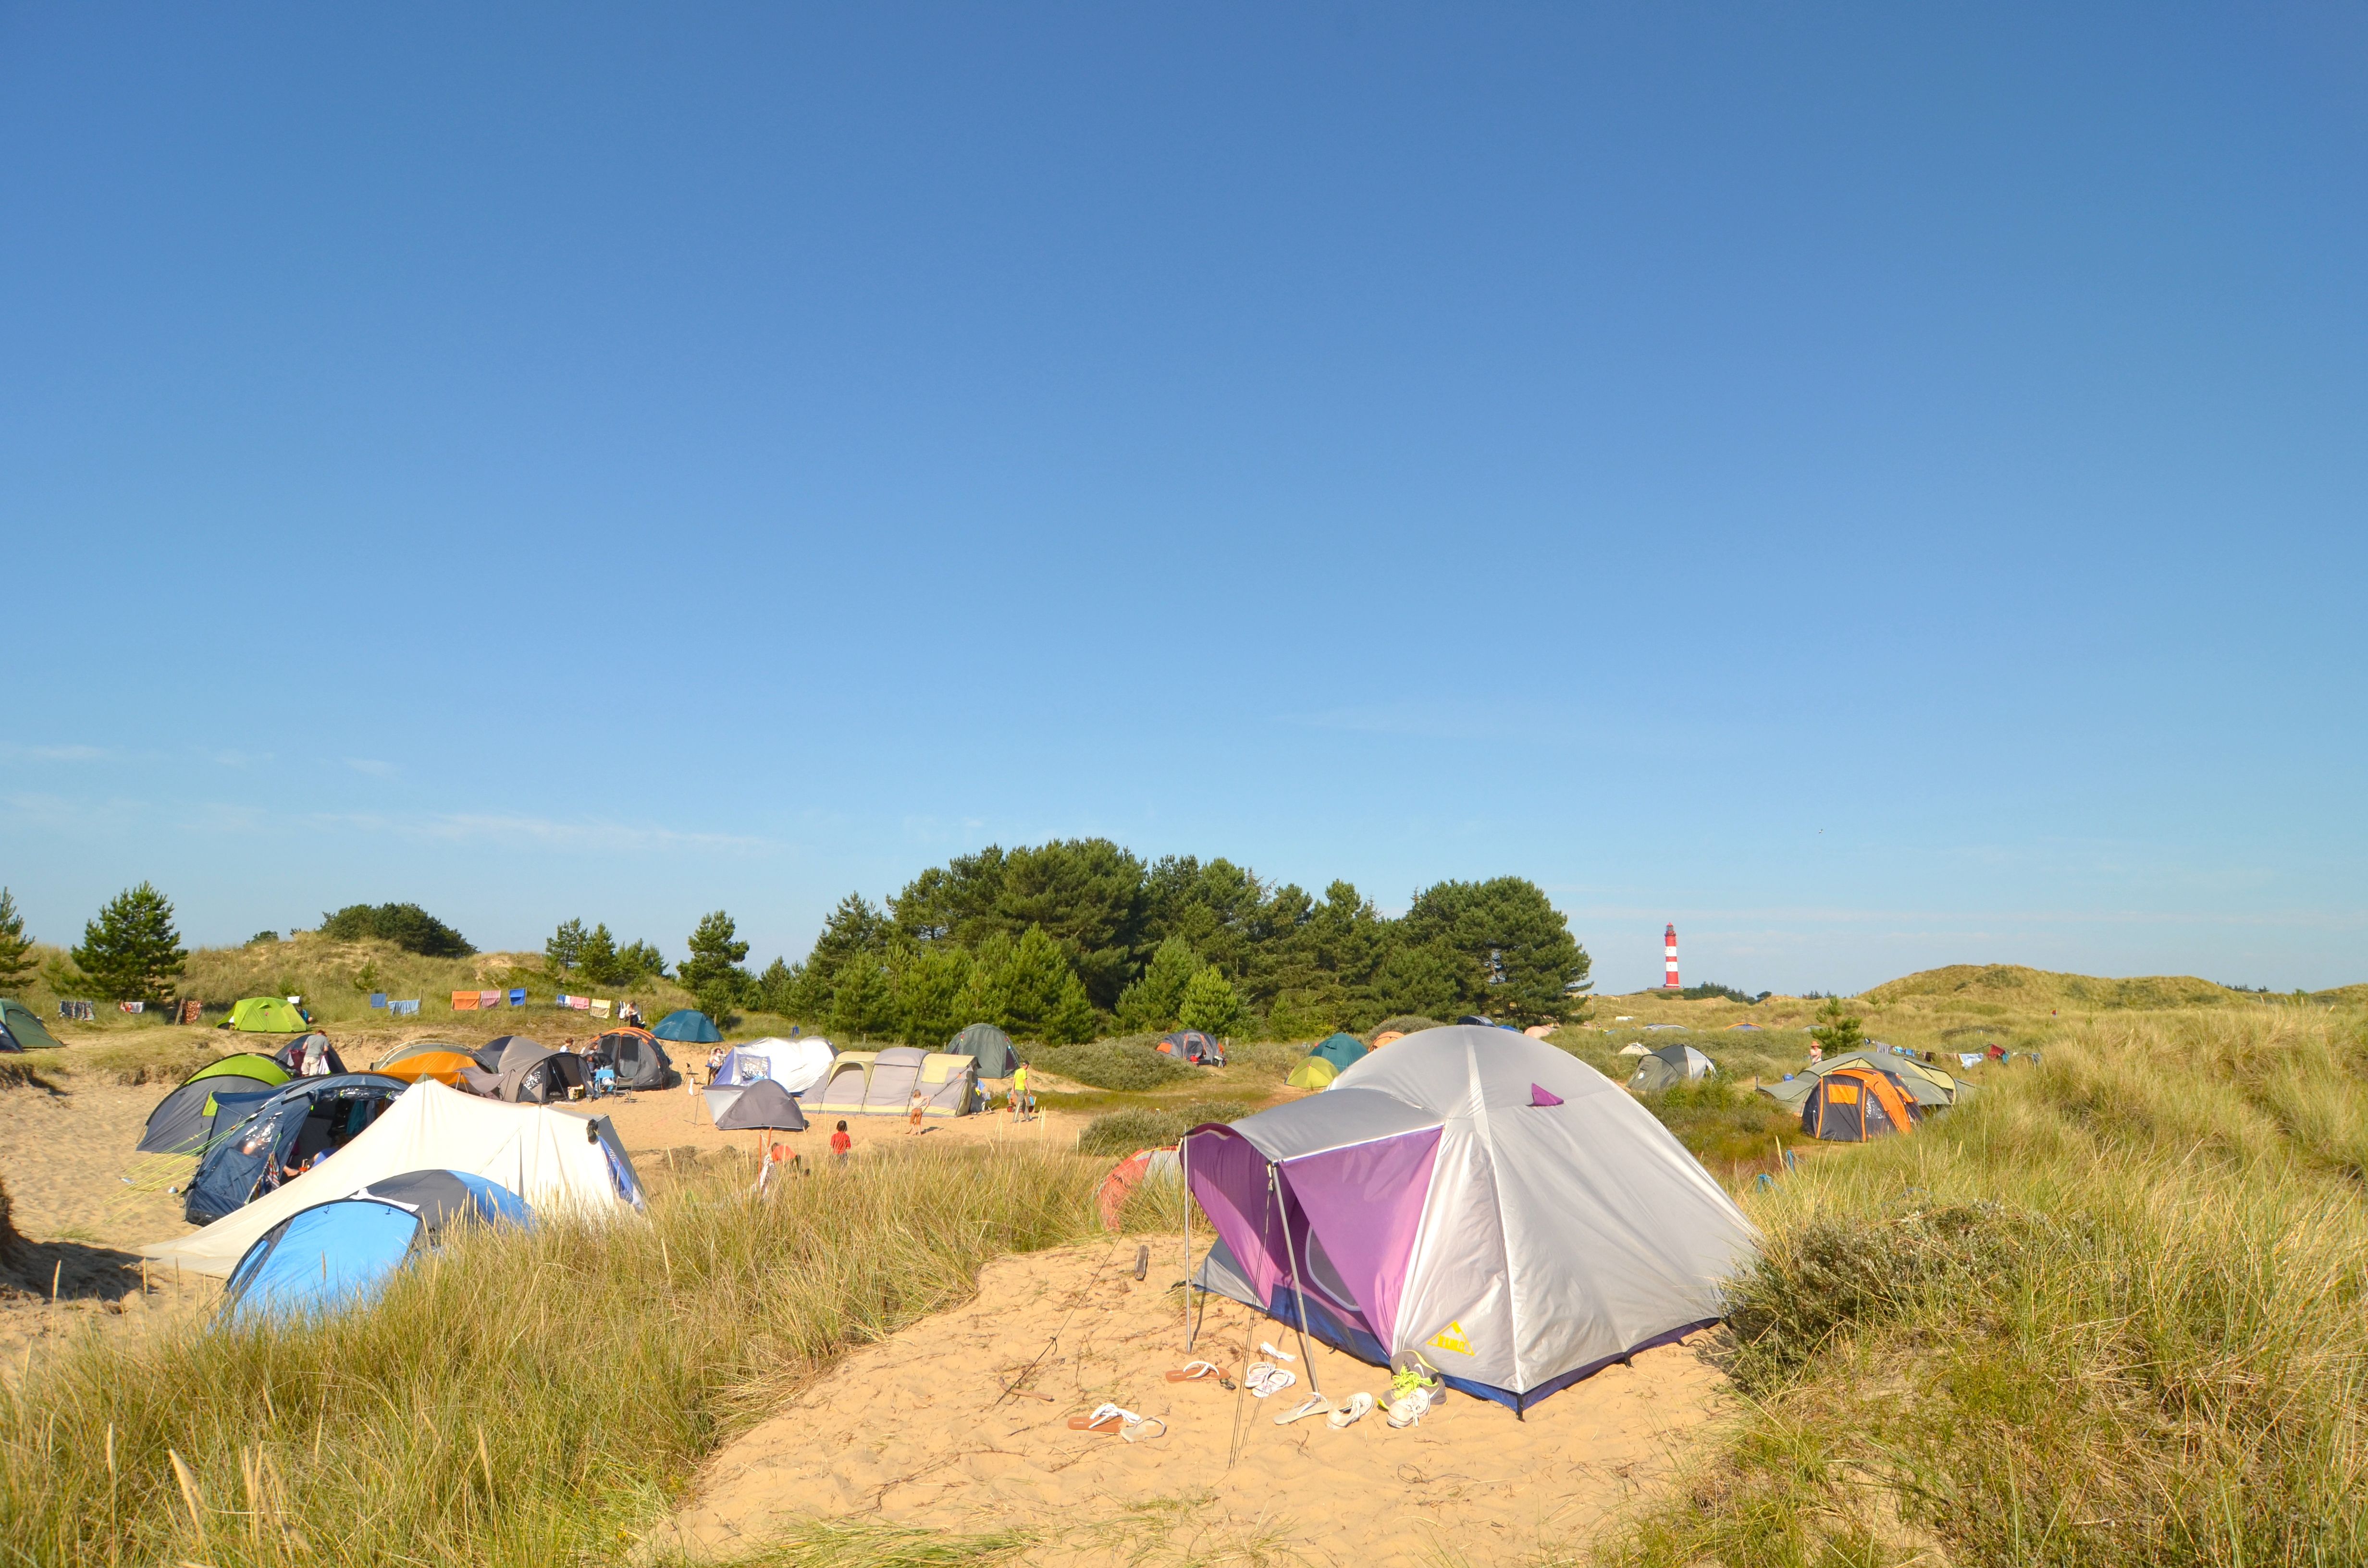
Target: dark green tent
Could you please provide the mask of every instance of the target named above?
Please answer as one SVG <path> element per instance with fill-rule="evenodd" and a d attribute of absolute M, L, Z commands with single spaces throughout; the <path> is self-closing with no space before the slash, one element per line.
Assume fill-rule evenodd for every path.
<path fill-rule="evenodd" d="M 51 1036 L 33 1011 L 15 999 L 0 998 L 0 1051 L 20 1051 L 43 1048 L 57 1048 L 61 1043 Z"/>
<path fill-rule="evenodd" d="M 962 1031 L 945 1048 L 947 1052 L 968 1055 L 977 1061 L 976 1074 L 979 1078 L 1002 1079 L 1011 1077 L 1019 1063 L 1012 1041 L 1005 1031 L 991 1023 L 973 1023 Z"/>
<path fill-rule="evenodd" d="M 1309 1053 L 1311 1057 L 1320 1057 L 1331 1062 L 1336 1070 L 1346 1069 L 1368 1053 L 1368 1047 L 1355 1036 L 1341 1032 L 1333 1034 L 1317 1043 Z"/>

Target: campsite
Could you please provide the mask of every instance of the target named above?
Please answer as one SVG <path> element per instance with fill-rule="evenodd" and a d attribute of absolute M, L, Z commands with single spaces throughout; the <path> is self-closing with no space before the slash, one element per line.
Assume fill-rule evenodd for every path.
<path fill-rule="evenodd" d="M 60 1045 L 12 1055 L 0 1150 L 17 1245 L 0 1307 L 0 1364 L 43 1424 L 0 1434 L 69 1453 L 54 1490 L 7 1491 L 10 1528 L 165 1553 L 269 1516 L 271 1551 L 323 1556 L 294 1518 L 294 1449 L 185 1428 L 167 1388 L 189 1356 L 213 1358 L 209 1400 L 264 1401 L 336 1427 L 378 1389 L 446 1411 L 484 1459 L 442 1483 L 405 1483 L 413 1530 L 461 1559 L 493 1530 L 565 1554 L 617 1531 L 665 1557 L 892 1562 L 924 1543 L 951 1561 L 1564 1562 L 1591 1551 L 1673 1562 L 1735 1549 L 1765 1515 L 1884 1529 L 1884 1505 L 1760 1457 L 1768 1422 L 1837 1460 L 1870 1432 L 1994 1500 L 2169 1485 L 2156 1529 L 2174 1528 L 2217 1483 L 2320 1485 L 2284 1446 L 2350 1417 L 2342 1381 L 2214 1417 L 2247 1443 L 2199 1475 L 2170 1471 L 2146 1426 L 2066 1403 L 2050 1428 L 1981 1403 L 1982 1378 L 2017 1364 L 2014 1340 L 1961 1335 L 1938 1360 L 1918 1324 L 1974 1310 L 2002 1288 L 2094 1324 L 2121 1287 L 2077 1266 L 2099 1246 L 2172 1275 L 2252 1255 L 2295 1314 L 2210 1329 L 2162 1299 L 2145 1338 L 2080 1331 L 2080 1355 L 2100 1368 L 2191 1341 L 2162 1375 L 2206 1378 L 2216 1355 L 2322 1357 L 2342 1273 L 2311 1276 L 2368 1229 L 2325 1208 L 2334 1191 L 2285 1153 L 2330 1148 L 2325 1107 L 2354 1103 L 2341 1054 L 2362 1017 L 2350 994 L 2284 1004 L 2183 983 L 2119 986 L 2009 969 L 1915 975 L 1857 998 L 1870 1048 L 1811 1063 L 1819 1004 L 1630 997 L 1546 1037 L 1430 1021 L 1292 1043 L 1249 1040 L 1147 1089 L 1105 1090 L 1036 1066 L 1036 1116 L 1016 1120 L 977 1068 L 1062 1057 L 981 1028 L 952 1054 L 736 1029 L 714 1085 L 505 1101 L 497 1065 L 541 1018 L 333 1028 L 344 1078 L 289 1076 L 266 1048 L 300 1037 L 125 1021 L 53 1021 Z M 1522 1061 L 1491 1098 L 1506 1117 L 1618 1108 L 1736 1214 L 1739 1294 L 1636 1318 L 1619 1338 L 1565 1350 L 1572 1376 L 1461 1355 L 1497 1335 L 1472 1286 L 1408 1279 L 1406 1301 L 1452 1302 L 1417 1335 L 1360 1307 L 1395 1265 L 1354 1252 L 1317 1183 L 1361 1093 L 1426 1163 L 1423 1130 L 1408 1073 L 1456 1072 Z M 182 1196 L 126 1183 L 124 1173 L 187 1143 L 207 1085 L 229 1085 L 227 1115 L 295 1104 L 309 1083 L 388 1099 L 374 1148 L 417 1111 L 441 1131 L 354 1165 L 334 1191 L 310 1175 L 193 1229 Z M 582 1187 L 632 1221 L 603 1221 L 517 1174 L 482 1202 L 448 1175 L 433 1212 L 460 1214 L 430 1242 L 389 1165 L 473 1159 L 444 1105 L 497 1124 L 541 1114 L 592 1160 Z M 104 1528 L 60 1506 L 106 1478 L 103 1455 L 51 1435 L 66 1413 L 141 1437 L 144 1513 Z M 1879 1081 L 1906 1133 L 1818 1132 L 1812 1096 L 1861 1073 Z M 490 1322 L 557 1311 L 585 1326 L 604 1370 L 550 1342 L 486 1383 L 470 1369 L 518 1353 Z M 1400 1430 L 1380 1334 L 1419 1345 L 1440 1403 Z M 530 1458 L 554 1440 L 620 1478 L 586 1517 Z M 1262 1179 L 1224 1151 L 1264 1149 L 1313 1229 L 1250 1230 Z M 1126 1129 L 1171 1144 L 1196 1125 L 1180 1170 L 1196 1183 L 1188 1255 L 1178 1162 L 1112 1161 Z M 1914 1346 L 1934 1409 L 1892 1409 L 1869 1376 Z M 2225 1112 L 2170 1096 L 2146 1063 L 2168 1050 L 2221 1085 Z M 442 1053 L 468 1062 L 493 1095 L 370 1071 Z M 2245 1517 L 2272 1541 L 2332 1505 L 2301 1493 Z M 360 1507 L 365 1478 L 309 1471 L 307 1509 Z M 375 1462 L 410 1475 L 444 1439 L 402 1428 Z M 1141 1421 L 1138 1440 L 1073 1429 L 1107 1403 Z M 495 1406 L 520 1375 L 546 1392 L 524 1425 Z M 334 1228 L 347 1276 L 295 1267 Z M 374 1369 L 308 1384 L 302 1368 L 331 1353 Z M 1987 1540 L 1979 1516 L 1945 1515 L 1915 1528 Z M 888 1072 L 893 1114 L 864 1114 L 858 1091 Z M 1998 1447 L 2055 1467 L 2046 1482 L 1984 1457 Z M 2287 1217 L 2315 1206 L 2326 1224 L 2297 1252 Z M 2119 1107 L 2110 1146 L 2089 1108 L 2108 1084 Z M 435 1359 L 386 1337 L 438 1323 Z M 1804 1356 L 1839 1333 L 1860 1347 L 1845 1364 Z M 2149 1196 L 2153 1161 L 2186 1169 L 2181 1187 Z M 619 1403 L 620 1367 L 666 1401 Z M 1260 1398 L 1242 1381 L 1261 1365 L 1292 1380 Z M 1234 1386 L 1168 1378 L 1201 1359 Z M 1380 1512 L 1345 1501 L 1378 1487 L 1404 1505 Z M 2057 1195 L 2066 1180 L 2089 1186 L 2077 1221 Z M 1884 1248 L 1861 1263 L 1838 1238 L 1855 1231 Z M 844 1119 L 853 1155 L 835 1163 L 827 1134 Z M 1991 1437 L 1970 1450 L 1944 1434 L 1968 1422 Z M 481 1514 L 486 1463 L 506 1506 Z M 308 1309 L 347 1327 L 292 1327 Z M 2226 1153 L 2195 1166 L 2199 1133 Z M 1324 1406 L 1278 1426 L 1320 1387 Z"/>

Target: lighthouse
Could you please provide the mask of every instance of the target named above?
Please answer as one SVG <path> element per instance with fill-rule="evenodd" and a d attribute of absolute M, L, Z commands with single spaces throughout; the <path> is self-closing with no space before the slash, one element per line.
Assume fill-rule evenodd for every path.
<path fill-rule="evenodd" d="M 1666 989 L 1675 991 L 1680 988 L 1678 951 L 1678 939 L 1673 922 L 1667 926 L 1665 937 Z"/>

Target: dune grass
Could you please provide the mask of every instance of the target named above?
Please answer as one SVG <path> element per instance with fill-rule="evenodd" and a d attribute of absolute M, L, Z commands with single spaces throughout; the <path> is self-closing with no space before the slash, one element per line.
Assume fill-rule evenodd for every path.
<path fill-rule="evenodd" d="M 2368 1301 L 2368 1053 L 2355 1019 L 2289 1009 L 2220 1008 L 2085 1020 L 2051 1044 L 2044 1066 L 2019 1072 L 1907 1138 L 1816 1157 L 1750 1203 L 1770 1237 L 1765 1262 L 1739 1291 L 1731 1369 L 1748 1403 L 1688 1485 L 1604 1554 L 1630 1565 L 1903 1564 L 1912 1561 L 2081 1565 L 2332 1563 L 2368 1561 L 2368 1368 L 2361 1321 Z"/>
<path fill-rule="evenodd" d="M 705 1456 L 847 1346 L 876 1339 L 968 1295 L 983 1261 L 1099 1233 L 1090 1200 L 1103 1165 L 1066 1154 L 917 1150 L 791 1182 L 760 1204 L 723 1171 L 659 1196 L 646 1223 L 548 1223 L 526 1236 L 474 1233 L 403 1277 L 374 1308 L 317 1324 L 245 1327 L 217 1324 L 148 1339 L 91 1337 L 32 1360 L 20 1387 L 0 1394 L 0 1562 L 50 1564 L 192 1562 L 211 1564 L 544 1563 L 619 1559 L 670 1515 Z M 920 1543 L 848 1539 L 814 1542 L 820 1561 L 931 1560 Z M 1010 1541 L 929 1545 L 992 1559 Z"/>

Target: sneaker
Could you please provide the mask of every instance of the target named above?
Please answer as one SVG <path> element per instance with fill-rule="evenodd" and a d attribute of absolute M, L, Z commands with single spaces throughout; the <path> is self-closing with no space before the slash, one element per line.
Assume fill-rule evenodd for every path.
<path fill-rule="evenodd" d="M 1387 1407 L 1387 1425 L 1399 1428 L 1416 1424 L 1436 1403 L 1442 1386 L 1437 1378 L 1426 1377 L 1420 1366 L 1403 1366 L 1394 1370 Z"/>

